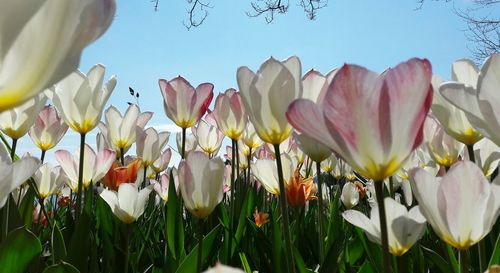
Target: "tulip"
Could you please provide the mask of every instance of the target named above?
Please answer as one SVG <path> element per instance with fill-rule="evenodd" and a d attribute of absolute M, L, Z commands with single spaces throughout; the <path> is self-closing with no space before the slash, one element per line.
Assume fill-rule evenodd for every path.
<path fill-rule="evenodd" d="M 136 131 L 137 121 L 140 114 L 139 108 L 135 104 L 131 104 L 128 108 L 123 117 L 118 110 L 114 106 L 110 106 L 105 112 L 106 128 L 105 132 L 106 132 L 108 142 L 110 143 L 112 147 L 116 147 L 115 151 L 120 152 L 120 156 L 123 156 L 122 153 L 125 153 L 136 140 Z M 102 124 L 100 128 L 104 127 Z"/>
<path fill-rule="evenodd" d="M 62 117 L 72 130 L 81 134 L 86 134 L 97 126 L 101 118 L 103 109 L 116 85 L 116 77 L 113 75 L 103 87 L 103 79 L 105 71 L 105 67 L 101 64 L 97 64 L 90 69 L 87 75 L 79 71 L 75 71 L 54 86 L 53 102 L 55 106 L 60 112 Z"/>
<path fill-rule="evenodd" d="M 329 173 L 330 173 L 334 170 L 337 165 L 338 160 L 335 154 L 331 154 L 327 159 L 322 161 L 321 164 L 321 168 L 324 172 Z"/>
<path fill-rule="evenodd" d="M 179 149 L 182 159 L 186 158 L 185 149 L 186 129 L 195 125 L 206 112 L 213 98 L 213 84 L 209 83 L 200 84 L 196 89 L 186 80 L 183 77 L 179 76 L 169 81 L 162 79 L 159 80 L 159 84 L 164 101 L 164 108 L 166 115 L 180 127 L 182 128 L 182 140 L 181 149 Z"/>
<path fill-rule="evenodd" d="M 7 111 L 0 112 L 0 129 L 8 136 L 13 140 L 19 139 L 25 135 L 29 130 L 34 123 L 36 118 L 45 105 L 47 98 L 43 93 L 41 93 L 18 106 Z"/>
<path fill-rule="evenodd" d="M 198 147 L 198 143 L 195 135 L 191 133 L 188 133 L 185 135 L 184 148 L 185 155 L 193 151 Z M 183 142 L 182 133 L 180 132 L 176 134 L 176 142 L 179 153 L 181 153 L 182 149 L 182 144 Z"/>
<path fill-rule="evenodd" d="M 244 129 L 243 137 L 242 139 L 245 145 L 250 149 L 254 150 L 261 146 L 263 142 L 260 138 L 256 132 L 254 127 L 253 124 L 248 122 L 245 131 Z"/>
<path fill-rule="evenodd" d="M 171 149 L 169 148 L 168 148 L 160 155 L 158 159 L 154 161 L 154 163 L 150 166 L 156 175 L 167 169 L 169 163 L 172 155 Z"/>
<path fill-rule="evenodd" d="M 409 181 L 409 174 L 410 170 L 417 167 L 424 169 L 429 172 L 437 175 L 439 170 L 439 166 L 433 161 L 427 150 L 425 145 L 421 146 L 414 151 L 403 165 L 401 169 L 397 172 L 397 176 L 404 180 Z"/>
<path fill-rule="evenodd" d="M 11 1 L 3 2 L 0 14 L 2 21 L 0 28 L 0 38 L 2 45 L 0 56 L 0 112 L 13 107 L 19 105 L 41 91 L 56 83 L 78 67 L 82 50 L 89 44 L 103 34 L 109 26 L 114 16 L 116 7 L 114 0 L 69 1 L 45 0 L 43 1 Z"/>
<path fill-rule="evenodd" d="M 261 227 L 265 224 L 269 222 L 269 215 L 268 213 L 260 212 L 255 208 L 253 215 L 255 223 L 256 226 L 260 228 Z"/>
<path fill-rule="evenodd" d="M 82 177 L 82 184 L 83 188 L 87 188 L 91 182 L 95 183 L 104 177 L 112 165 L 116 157 L 114 152 L 108 149 L 104 149 L 96 154 L 92 148 L 89 145 L 85 144 L 84 149 L 86 155 L 83 162 Z M 59 150 L 55 152 L 56 159 L 68 177 L 67 183 L 74 193 L 79 191 L 79 171 L 80 151 L 75 152 L 75 155 L 71 155 L 71 153 L 65 150 Z"/>
<path fill-rule="evenodd" d="M 35 158 L 30 156 L 24 157 L 14 162 L 13 163 L 11 159 L 7 150 L 4 145 L 0 143 L 0 173 L 2 174 L 0 177 L 0 208 L 2 208 L 6 203 L 11 192 L 15 189 L 20 186 L 35 173 L 39 166 L 40 162 L 39 160 Z"/>
<path fill-rule="evenodd" d="M 253 174 L 259 182 L 263 185 L 266 190 L 272 194 L 276 195 L 280 195 L 280 190 L 278 176 L 278 172 L 276 168 L 274 160 L 266 159 L 259 159 L 251 166 L 251 170 Z M 286 154 L 282 154 L 281 157 L 283 168 L 283 177 L 286 184 L 291 180 L 293 176 L 295 168 L 294 164 L 291 158 Z"/>
<path fill-rule="evenodd" d="M 448 168 L 455 163 L 458 159 L 460 154 L 464 148 L 464 144 L 456 140 L 446 133 L 444 129 L 432 116 L 428 116 L 424 126 L 424 141 L 428 151 L 433 160 L 438 164 L 444 167 Z"/>
<path fill-rule="evenodd" d="M 358 188 L 354 183 L 350 182 L 346 182 L 343 187 L 342 190 L 341 194 L 341 198 L 340 198 L 342 202 L 347 209 L 351 209 L 359 203 L 360 195 Z"/>
<path fill-rule="evenodd" d="M 188 156 L 186 160 L 180 161 L 178 173 L 179 185 L 186 209 L 195 217 L 201 219 L 205 218 L 212 213 L 214 209 L 221 201 L 223 196 L 224 164 L 220 158 L 209 159 L 208 156 L 201 152 L 191 152 Z"/>
<path fill-rule="evenodd" d="M 37 186 L 37 190 L 38 196 L 42 200 L 53 194 L 57 193 L 66 180 L 67 178 L 64 172 L 60 166 L 54 167 L 49 163 L 44 163 L 46 164 L 41 165 L 34 175 L 33 178 Z"/>
<path fill-rule="evenodd" d="M 389 249 L 390 253 L 396 256 L 402 256 L 421 238 L 425 231 L 426 225 L 426 219 L 422 216 L 423 212 L 421 213 L 417 205 L 408 211 L 405 206 L 388 197 L 384 199 L 388 214 L 387 220 L 389 228 Z M 355 210 L 347 210 L 342 215 L 346 221 L 364 230 L 369 240 L 381 245 L 381 236 L 379 216 L 376 208 L 372 208 L 370 219 L 360 212 Z"/>
<path fill-rule="evenodd" d="M 154 128 L 150 127 L 143 131 L 142 129 L 138 128 L 136 143 L 136 152 L 137 156 L 141 157 L 144 166 L 147 167 L 153 165 L 156 160 L 160 157 L 160 153 L 166 145 L 168 141 L 170 134 L 169 132 L 164 132 L 158 133 Z"/>
<path fill-rule="evenodd" d="M 154 180 L 152 181 L 153 187 L 153 188 L 158 195 L 164 202 L 168 202 L 168 191 L 169 187 L 170 175 L 166 173 L 165 173 L 160 176 L 160 177 L 159 181 Z"/>
<path fill-rule="evenodd" d="M 328 147 L 313 139 L 304 134 L 299 134 L 294 131 L 294 138 L 296 139 L 299 146 L 302 150 L 306 154 L 315 162 L 321 162 L 327 159 L 332 153 L 332 152 Z"/>
<path fill-rule="evenodd" d="M 250 120 L 255 127 L 257 133 L 261 139 L 268 143 L 275 144 L 279 144 L 288 138 L 291 134 L 292 128 L 286 119 L 285 114 L 289 104 L 294 100 L 302 96 L 302 85 L 300 80 L 301 70 L 301 65 L 299 59 L 294 56 L 282 62 L 278 61 L 273 58 L 269 59 L 262 64 L 256 74 L 247 67 L 239 67 L 237 74 L 237 79 L 243 101 L 248 112 Z"/>
<path fill-rule="evenodd" d="M 496 53 L 487 58 L 479 73 L 477 67 L 475 67 L 471 61 L 465 60 L 461 60 L 454 64 L 460 72 L 456 72 L 455 81 L 443 83 L 440 87 L 441 95 L 451 103 L 465 112 L 468 119 L 474 127 L 477 130 L 483 135 L 493 141 L 495 144 L 500 145 L 500 109 L 496 106 L 500 105 L 500 98 L 497 91 L 500 84 L 500 54 Z"/>
<path fill-rule="evenodd" d="M 487 138 L 483 138 L 483 139 L 477 142 L 474 146 L 474 152 L 477 165 L 481 167 L 483 173 L 486 177 L 490 177 L 497 168 L 500 162 L 500 147 L 499 147 Z"/>
<path fill-rule="evenodd" d="M 68 129 L 68 125 L 62 120 L 54 106 L 48 105 L 40 112 L 36 118 L 34 123 L 28 133 L 33 142 L 37 147 L 43 151 L 46 151 L 55 147 L 66 133 Z"/>
<path fill-rule="evenodd" d="M 195 89 L 187 80 L 180 76 L 179 76 L 169 81 L 162 79 L 159 80 L 159 84 L 164 101 L 164 108 L 166 115 L 180 127 L 184 129 L 192 127 L 205 113 L 208 108 L 213 97 L 213 90 L 214 86 L 210 83 L 205 83 L 201 84 Z"/>
<path fill-rule="evenodd" d="M 302 207 L 305 205 L 306 201 L 318 199 L 315 195 L 317 191 L 316 187 L 313 181 L 312 177 L 305 179 L 301 176 L 298 170 L 295 171 L 293 175 L 286 184 L 286 199 L 289 205 L 293 207 Z"/>
<path fill-rule="evenodd" d="M 224 137 L 224 133 L 217 128 L 215 121 L 211 118 L 207 118 L 207 121 L 203 120 L 200 120 L 197 126 L 192 128 L 192 132 L 196 137 L 199 145 L 203 151 L 209 155 L 209 157 L 217 154 L 222 144 Z"/>
<path fill-rule="evenodd" d="M 483 137 L 470 123 L 464 111 L 458 108 L 443 98 L 439 91 L 439 88 L 443 81 L 439 76 L 435 75 L 432 78 L 432 84 L 434 92 L 432 105 L 431 108 L 433 114 L 439 121 L 446 133 L 466 145 L 472 145 L 483 138 Z M 452 74 L 456 75 L 456 72 L 453 71 Z M 452 66 L 453 70 L 455 66 Z"/>
<path fill-rule="evenodd" d="M 123 223 L 128 224 L 132 223 L 138 219 L 144 212 L 147 201 L 152 190 L 150 186 L 146 187 L 139 191 L 135 185 L 129 183 L 125 183 L 120 185 L 117 192 L 105 189 L 100 195 L 103 200 L 109 205 L 114 215 L 118 217 Z"/>
<path fill-rule="evenodd" d="M 240 269 L 227 266 L 219 264 L 218 263 L 215 267 L 206 271 L 203 272 L 206 273 L 244 273 L 244 271 Z"/>
<path fill-rule="evenodd" d="M 499 202 L 500 198 L 500 178 L 490 184 L 483 174 L 480 168 L 470 161 L 459 161 L 451 167 L 449 171 L 441 178 L 436 177 L 421 169 L 412 170 L 410 182 L 415 196 L 419 203 L 421 211 L 436 233 L 443 241 L 460 250 L 464 250 L 478 242 L 490 232 L 500 212 Z"/>
<path fill-rule="evenodd" d="M 114 161 L 109 169 L 106 174 L 102 179 L 103 184 L 107 186 L 110 190 L 117 191 L 120 185 L 124 183 L 135 183 L 138 178 L 138 173 L 142 163 L 141 159 L 138 158 L 130 162 L 125 166 L 121 166 L 120 162 Z"/>
<path fill-rule="evenodd" d="M 375 185 L 378 192 L 383 252 L 383 264 L 384 272 L 390 272 L 384 204 L 382 200 L 383 185 L 380 183 L 399 169 L 414 149 L 422 143 L 422 128 L 427 113 L 431 105 L 433 92 L 431 84 L 432 71 L 429 61 L 415 58 L 387 70 L 383 74 L 379 75 L 362 67 L 354 65 L 345 65 L 337 72 L 327 90 L 324 101 L 316 104 L 308 99 L 300 99 L 293 102 L 288 108 L 287 117 L 294 128 L 329 147 L 336 152 L 355 170 L 362 175 L 377 181 Z"/>
<path fill-rule="evenodd" d="M 295 100 L 290 106 L 287 112 L 288 119 L 297 130 L 324 144 L 341 155 L 343 159 L 357 171 L 364 176 L 380 181 L 396 172 L 408 156 L 422 142 L 422 126 L 432 100 L 431 75 L 431 66 L 427 60 L 411 59 L 380 75 L 355 65 L 344 65 L 337 73 L 329 87 L 324 101 L 320 105 L 304 99 Z"/>
<path fill-rule="evenodd" d="M 215 102 L 214 115 L 217 122 L 219 128 L 225 135 L 231 139 L 236 140 L 241 139 L 243 133 L 246 127 L 247 117 L 245 112 L 245 108 L 241 99 L 240 93 L 235 90 L 231 88 L 222 93 L 218 95 Z"/>

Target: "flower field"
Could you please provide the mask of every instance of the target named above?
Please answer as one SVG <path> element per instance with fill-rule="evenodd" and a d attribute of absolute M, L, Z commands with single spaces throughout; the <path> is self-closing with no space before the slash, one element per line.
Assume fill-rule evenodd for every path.
<path fill-rule="evenodd" d="M 118 82 L 101 63 L 84 72 L 78 70 L 82 50 L 106 32 L 116 12 L 115 0 L 63 1 L 5 1 L 11 12 L 0 11 L 0 272 L 18 273 L 124 273 L 279 272 L 288 273 L 418 273 L 422 272 L 461 273 L 500 272 L 500 106 L 500 53 L 493 54 L 479 66 L 465 58 L 452 63 L 451 77 L 434 74 L 430 60 L 418 58 L 404 60 L 380 73 L 355 64 L 346 64 L 325 73 L 312 69 L 305 72 L 297 55 L 281 61 L 271 57 L 256 67 L 240 66 L 234 73 L 238 85 L 216 93 L 214 83 L 194 83 L 182 76 L 158 80 L 158 99 L 163 98 L 164 114 L 145 111 L 132 102 L 124 112 L 107 103 Z M 178 133 L 162 131 L 148 124 L 153 115 L 162 115 L 180 129 Z M 68 150 L 59 143 L 70 132 L 79 135 L 79 149 Z M 28 139 L 40 154 L 19 154 L 19 139 Z M 167 145 L 175 138 L 176 147 Z M 90 140 L 97 131 L 96 142 Z"/>

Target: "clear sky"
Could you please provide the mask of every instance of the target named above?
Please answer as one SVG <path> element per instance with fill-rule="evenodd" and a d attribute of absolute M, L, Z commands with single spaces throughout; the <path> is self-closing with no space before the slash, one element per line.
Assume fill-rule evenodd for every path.
<path fill-rule="evenodd" d="M 162 98 L 158 85 L 158 78 L 171 79 L 181 74 L 195 86 L 205 81 L 215 84 L 215 95 L 231 87 L 236 87 L 236 69 L 244 64 L 255 71 L 265 59 L 271 56 L 282 60 L 291 55 L 297 55 L 301 60 L 303 74 L 312 68 L 324 73 L 345 63 L 355 63 L 380 72 L 412 57 L 428 58 L 432 63 L 434 73 L 450 78 L 450 66 L 453 61 L 470 55 L 463 30 L 467 26 L 453 13 L 453 9 L 467 4 L 466 0 L 451 2 L 427 1 L 421 10 L 414 10 L 419 5 L 413 0 L 329 0 L 328 7 L 319 10 L 316 21 L 309 21 L 296 0 L 291 0 L 288 14 L 277 16 L 273 23 L 267 25 L 263 17 L 249 18 L 244 13 L 250 10 L 250 2 L 246 0 L 222 0 L 212 1 L 214 6 L 205 22 L 200 27 L 187 30 L 181 22 L 187 18 L 185 1 L 174 1 L 160 0 L 159 11 L 155 12 L 153 5 L 149 0 L 121 1 L 117 2 L 117 11 L 112 25 L 102 37 L 87 48 L 82 56 L 80 69 L 85 73 L 94 64 L 101 63 L 106 66 L 106 79 L 115 74 L 118 78 L 118 83 L 108 104 L 114 105 L 124 113 L 131 98 L 128 93 L 129 85 L 139 92 L 141 111 L 151 111 L 155 113 L 149 125 L 164 125 L 173 123 L 164 115 Z M 77 150 L 78 136 L 74 133 L 69 133 L 55 150 L 47 152 L 50 159 L 57 148 Z M 21 151 L 36 151 L 30 141 L 27 137 L 21 143 Z M 89 137 L 89 143 L 95 143 L 95 133 Z M 175 145 L 175 136 L 171 136 L 170 144 Z"/>

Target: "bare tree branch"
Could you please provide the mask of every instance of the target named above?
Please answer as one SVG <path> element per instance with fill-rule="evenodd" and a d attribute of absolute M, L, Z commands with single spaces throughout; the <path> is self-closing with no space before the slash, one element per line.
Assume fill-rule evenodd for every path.
<path fill-rule="evenodd" d="M 188 21 L 183 21 L 183 25 L 189 30 L 193 27 L 197 27 L 199 26 L 204 22 L 208 15 L 208 13 L 207 9 L 210 9 L 214 7 L 208 2 L 207 2 L 200 0 L 187 0 L 187 3 L 192 6 L 187 10 L 188 16 Z M 198 13 L 199 11 L 201 14 L 200 16 Z"/>
<path fill-rule="evenodd" d="M 299 4 L 303 9 L 307 16 L 309 20 L 314 20 L 316 17 L 317 11 L 322 8 L 326 7 L 328 3 L 328 0 L 300 0 Z"/>
<path fill-rule="evenodd" d="M 473 0 L 471 6 L 464 10 L 458 9 L 454 9 L 455 14 L 461 18 L 465 22 L 467 27 L 464 30 L 466 38 L 469 42 L 468 47 L 475 62 L 480 63 L 492 54 L 500 52 L 500 17 L 498 12 L 494 13 L 496 11 L 500 10 L 500 0 Z M 425 1 L 426 0 L 417 0 L 418 5 L 417 9 L 421 9 Z M 446 3 L 452 0 L 444 0 Z M 441 0 L 432 0 L 436 2 Z"/>
<path fill-rule="evenodd" d="M 246 12 L 247 16 L 252 17 L 256 17 L 264 15 L 267 23 L 271 23 L 274 19 L 275 13 L 282 14 L 287 13 L 289 6 L 289 0 L 258 0 L 255 2 L 251 2 L 251 6 L 254 12 Z"/>

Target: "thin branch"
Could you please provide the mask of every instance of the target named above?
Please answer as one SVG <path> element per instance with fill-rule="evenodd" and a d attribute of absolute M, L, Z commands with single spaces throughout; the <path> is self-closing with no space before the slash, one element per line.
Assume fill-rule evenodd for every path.
<path fill-rule="evenodd" d="M 322 8 L 326 7 L 328 3 L 328 0 L 300 0 L 299 4 L 303 9 L 307 16 L 309 20 L 314 20 L 316 17 L 317 11 Z"/>
<path fill-rule="evenodd" d="M 274 19 L 275 13 L 282 14 L 287 13 L 289 6 L 289 0 L 258 0 L 255 2 L 251 2 L 251 6 L 254 12 L 246 12 L 247 16 L 252 17 L 257 17 L 261 15 L 265 14 L 265 19 L 267 23 L 271 23 Z"/>
<path fill-rule="evenodd" d="M 183 25 L 189 30 L 193 27 L 197 27 L 201 25 L 205 20 L 209 14 L 207 10 L 213 8 L 213 6 L 208 2 L 207 2 L 200 0 L 187 0 L 187 3 L 191 5 L 191 6 L 192 7 L 187 10 L 188 16 L 188 21 L 183 21 Z M 198 11 L 202 13 L 202 15 L 197 15 Z"/>

